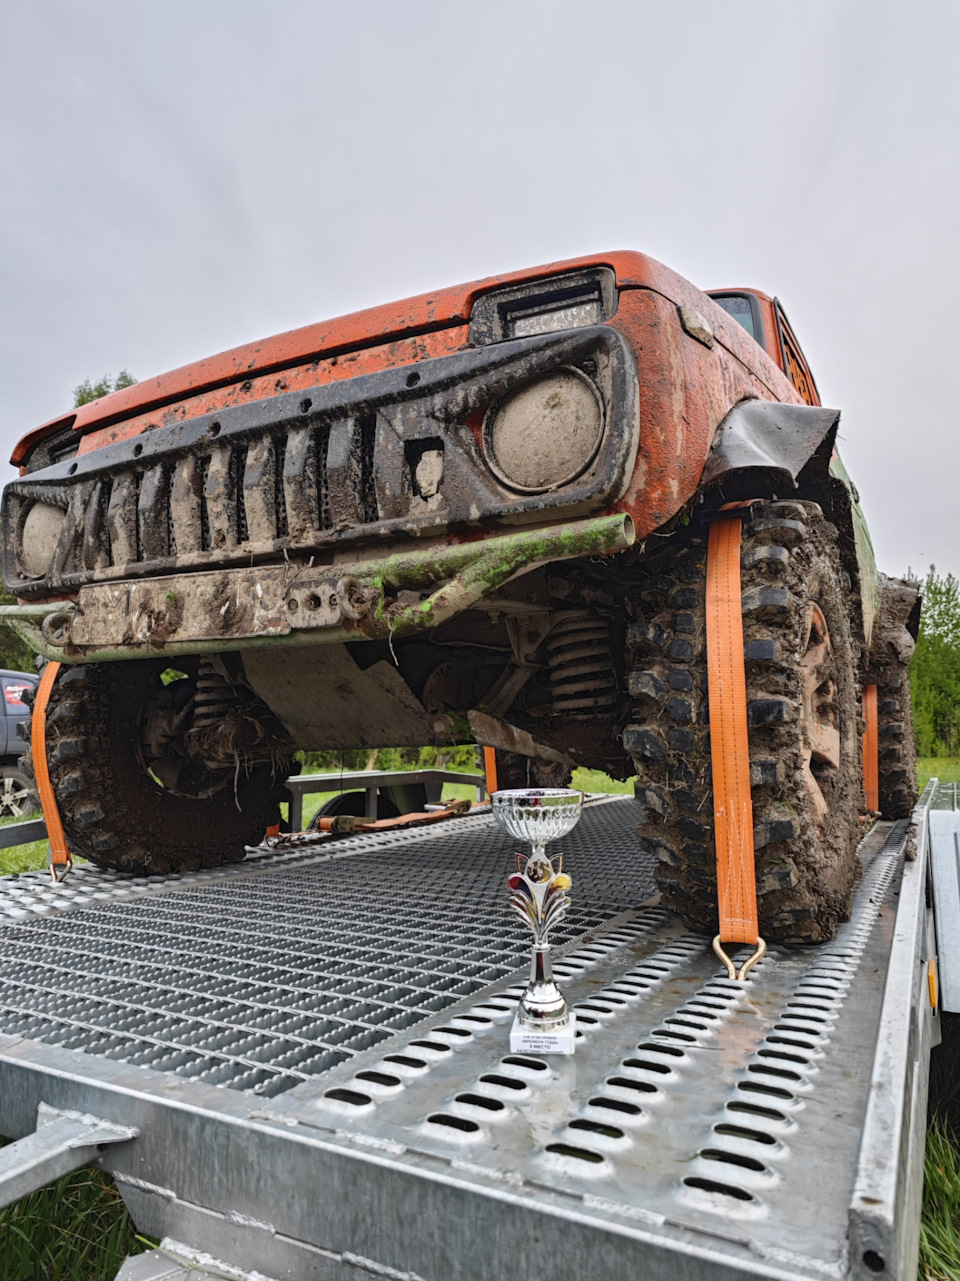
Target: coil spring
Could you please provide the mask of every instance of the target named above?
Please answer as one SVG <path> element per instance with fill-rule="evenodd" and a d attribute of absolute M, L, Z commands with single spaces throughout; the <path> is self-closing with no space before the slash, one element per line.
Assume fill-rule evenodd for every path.
<path fill-rule="evenodd" d="M 609 619 L 584 612 L 563 619 L 551 632 L 546 643 L 549 656 L 551 701 L 553 710 L 558 712 L 583 711 L 611 705 L 617 700 L 617 684 L 611 649 Z"/>
<path fill-rule="evenodd" d="M 248 701 L 248 695 L 242 686 L 237 686 L 225 678 L 210 661 L 202 661 L 199 666 L 196 684 L 193 724 L 194 729 L 206 728 L 220 721 L 232 710 L 239 705 Z"/>

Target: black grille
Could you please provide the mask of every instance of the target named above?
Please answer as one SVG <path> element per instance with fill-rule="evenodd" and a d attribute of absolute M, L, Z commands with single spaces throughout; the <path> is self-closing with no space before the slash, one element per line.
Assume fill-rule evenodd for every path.
<path fill-rule="evenodd" d="M 96 581 L 276 558 L 289 550 L 313 554 L 331 544 L 417 535 L 420 526 L 486 524 L 501 517 L 535 519 L 602 509 L 622 487 L 635 443 L 636 374 L 631 353 L 619 333 L 601 326 L 558 335 L 545 335 L 421 362 L 416 382 L 402 369 L 373 374 L 238 406 L 116 442 L 30 473 L 6 485 L 3 510 L 3 573 L 5 584 L 23 598 L 41 597 Z M 607 406 L 604 443 L 587 472 L 561 491 L 538 495 L 515 494 L 492 474 L 467 423 L 472 414 L 494 404 L 531 377 L 573 364 L 588 370 Z M 64 508 L 67 519 L 49 570 L 41 581 L 24 576 L 17 554 L 26 508 L 37 500 Z M 438 503 L 418 506 L 409 463 L 428 442 L 441 442 L 444 460 Z"/>

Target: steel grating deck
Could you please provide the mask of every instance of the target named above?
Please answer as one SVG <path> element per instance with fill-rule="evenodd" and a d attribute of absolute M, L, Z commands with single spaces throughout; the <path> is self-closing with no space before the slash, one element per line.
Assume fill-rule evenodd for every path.
<path fill-rule="evenodd" d="M 229 869 L 186 877 L 191 889 L 177 890 L 178 878 L 134 878 L 96 872 L 56 887 L 38 873 L 6 889 L 7 917 L 21 922 L 0 930 L 0 1031 L 271 1097 L 380 1043 L 515 971 L 530 947 L 506 913 L 505 872 L 514 843 L 494 828 L 488 813 L 458 821 L 458 835 L 470 835 L 469 850 L 451 859 L 451 831 L 413 830 L 400 839 L 336 843 L 328 855 L 256 863 L 260 876 Z M 653 892 L 650 864 L 616 809 L 601 801 L 589 806 L 573 835 L 561 844 L 578 888 L 573 909 L 554 935 L 558 945 L 597 927 Z"/>
<path fill-rule="evenodd" d="M 669 1281 L 684 1279 L 909 1277 L 914 1266 L 918 1144 L 909 1118 L 923 1115 L 930 1010 L 922 1010 L 924 854 L 902 875 L 908 824 L 879 824 L 860 846 L 864 869 L 852 916 L 830 945 L 773 949 L 743 985 L 729 983 L 703 939 L 650 902 L 650 866 L 635 850 L 633 801 L 612 799 L 590 805 L 564 848 L 575 900 L 555 969 L 578 1014 L 578 1049 L 572 1059 L 510 1054 L 507 1033 L 525 976 L 529 945 L 507 918 L 504 879 L 514 846 L 480 815 L 443 829 L 345 843 L 327 857 L 268 860 L 207 882 L 126 893 L 0 927 L 0 1127 L 15 1135 L 33 1128 L 39 1101 L 141 1126 L 141 1138 L 103 1153 L 141 1229 L 276 1278 L 346 1281 L 379 1276 L 404 1281 Z"/>

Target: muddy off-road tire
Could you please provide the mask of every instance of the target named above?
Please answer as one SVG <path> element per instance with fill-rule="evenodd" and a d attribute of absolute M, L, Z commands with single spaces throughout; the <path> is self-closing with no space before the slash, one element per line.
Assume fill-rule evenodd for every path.
<path fill-rule="evenodd" d="M 880 813 L 884 819 L 902 819 L 911 815 L 918 798 L 916 753 L 908 671 L 905 664 L 883 671 L 877 687 L 878 724 L 879 784 L 878 793 Z"/>
<path fill-rule="evenodd" d="M 856 649 L 851 634 L 846 580 L 836 548 L 836 531 L 813 502 L 792 501 L 757 504 L 743 532 L 741 562 L 750 759 L 760 932 L 766 940 L 813 942 L 830 938 L 849 912 L 861 805 L 861 718 Z M 622 737 L 639 773 L 635 790 L 643 812 L 638 835 L 643 848 L 657 857 L 657 880 L 666 907 L 679 913 L 688 924 L 714 934 L 718 925 L 707 693 L 705 617 L 706 529 L 690 525 L 645 560 L 634 602 L 637 618 L 629 633 L 627 673 L 635 718 Z"/>
<path fill-rule="evenodd" d="M 141 744 L 141 718 L 150 701 L 162 691 L 163 661 L 136 661 L 77 666 L 64 669 L 51 692 L 47 713 L 47 758 L 70 852 L 104 866 L 127 872 L 158 874 L 209 867 L 243 858 L 245 845 L 261 842 L 268 824 L 276 820 L 278 803 L 287 777 L 282 766 L 256 765 L 249 770 L 207 772 L 206 780 L 201 766 L 192 776 L 192 788 L 210 795 L 188 795 L 163 788 L 144 765 Z M 35 777 L 30 751 L 21 758 L 21 768 L 33 784 Z"/>
<path fill-rule="evenodd" d="M 879 758 L 879 809 L 884 819 L 899 819 L 909 817 L 917 801 L 916 754 L 909 677 L 909 662 L 915 648 L 915 634 L 920 620 L 917 585 L 880 575 L 879 606 L 866 681 L 877 685 L 878 754 Z"/>

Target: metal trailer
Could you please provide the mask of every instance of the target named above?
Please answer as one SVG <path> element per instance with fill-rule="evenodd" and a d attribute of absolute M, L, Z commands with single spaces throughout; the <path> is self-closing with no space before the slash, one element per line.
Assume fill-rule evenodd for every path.
<path fill-rule="evenodd" d="M 657 905 L 649 860 L 637 852 L 633 799 L 593 798 L 562 850 L 574 881 L 573 906 L 558 935 L 555 968 L 577 1012 L 578 1050 L 571 1059 L 510 1054 L 507 1033 L 527 972 L 528 942 L 507 915 L 504 882 L 513 847 L 483 812 L 428 829 L 363 836 L 292 854 L 252 853 L 242 865 L 171 877 L 125 877 L 81 866 L 60 886 L 32 873 L 0 880 L 0 1132 L 21 1139 L 0 1151 L 0 1192 L 4 1203 L 85 1162 L 110 1171 L 140 1230 L 162 1240 L 160 1249 L 126 1260 L 122 1281 L 254 1276 L 322 1281 L 547 1281 L 772 1278 L 910 1278 L 916 1275 L 929 1050 L 940 1039 L 930 870 L 946 841 L 952 861 L 937 887 L 939 920 L 956 919 L 960 818 L 952 791 L 929 785 L 911 822 L 877 823 L 860 844 L 863 869 L 851 917 L 829 945 L 773 948 L 744 984 L 729 982 L 704 937 L 690 932 Z"/>

